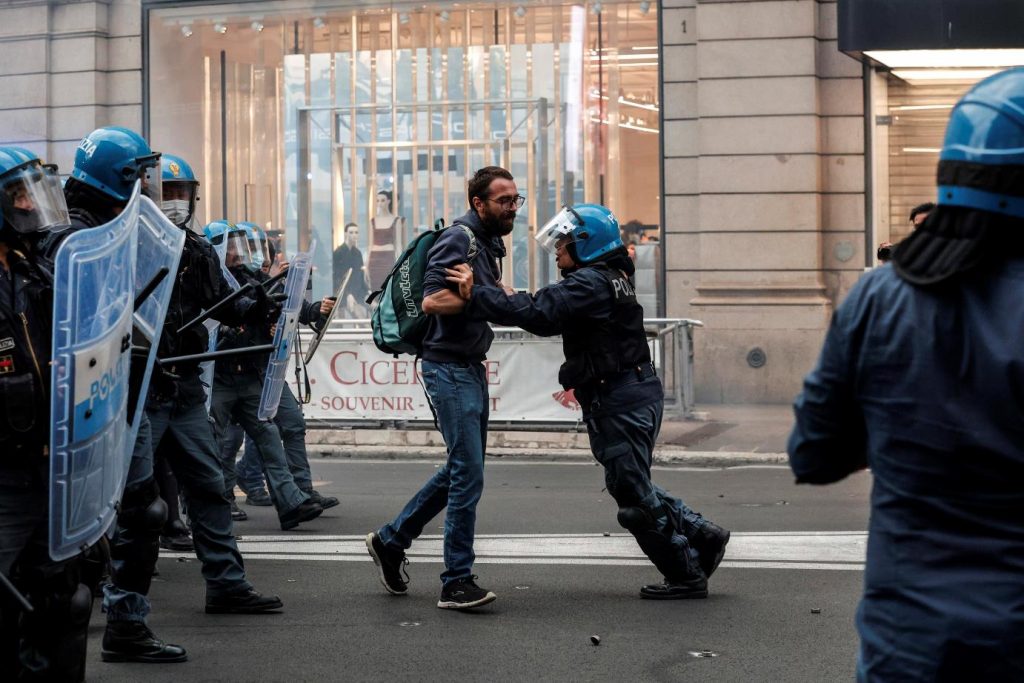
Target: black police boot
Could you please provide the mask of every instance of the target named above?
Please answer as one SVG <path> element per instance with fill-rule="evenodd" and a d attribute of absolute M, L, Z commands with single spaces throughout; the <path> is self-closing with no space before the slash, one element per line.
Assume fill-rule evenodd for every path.
<path fill-rule="evenodd" d="M 666 577 L 665 581 L 660 584 L 652 584 L 643 586 L 640 590 L 641 597 L 647 599 L 664 600 L 687 599 L 702 599 L 708 596 L 707 580 L 705 576 L 701 575 L 685 579 L 670 579 Z"/>
<path fill-rule="evenodd" d="M 232 521 L 244 521 L 248 519 L 247 513 L 239 508 L 233 496 L 230 499 L 231 515 Z"/>
<path fill-rule="evenodd" d="M 106 662 L 171 663 L 183 662 L 187 660 L 187 652 L 179 646 L 166 643 L 155 636 L 151 630 L 142 622 L 114 621 L 108 622 L 102 643 L 101 660 Z"/>
<path fill-rule="evenodd" d="M 289 530 L 299 526 L 300 523 L 312 520 L 322 514 L 324 508 L 310 499 L 305 501 L 299 505 L 285 513 L 279 516 L 281 530 Z"/>
<path fill-rule="evenodd" d="M 169 550 L 181 552 L 190 552 L 194 550 L 194 544 L 187 528 L 180 519 L 176 519 L 166 524 L 160 537 L 160 547 Z"/>
<path fill-rule="evenodd" d="M 265 596 L 251 588 L 243 592 L 219 596 L 207 596 L 205 610 L 209 614 L 255 614 L 275 611 L 281 609 L 283 604 L 278 596 Z"/>
<path fill-rule="evenodd" d="M 709 579 L 724 557 L 726 546 L 731 536 L 731 532 L 707 521 L 704 526 L 692 539 L 688 539 L 691 545 L 698 553 L 700 566 L 705 576 Z"/>
<path fill-rule="evenodd" d="M 272 499 L 268 492 L 264 489 L 248 491 L 246 501 L 246 505 L 261 507 L 271 507 L 273 503 Z"/>
<path fill-rule="evenodd" d="M 324 496 L 314 489 L 310 489 L 305 492 L 309 495 L 311 501 L 318 503 L 325 510 L 337 506 L 340 502 L 338 498 L 331 496 Z"/>

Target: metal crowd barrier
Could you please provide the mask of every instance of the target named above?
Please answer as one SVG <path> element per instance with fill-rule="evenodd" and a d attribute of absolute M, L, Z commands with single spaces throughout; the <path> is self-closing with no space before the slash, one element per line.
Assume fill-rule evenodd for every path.
<path fill-rule="evenodd" d="M 694 379 L 694 349 L 693 340 L 694 328 L 703 327 L 702 321 L 682 318 L 648 318 L 643 321 L 652 350 L 652 359 L 665 390 L 665 417 L 688 419 L 695 416 Z M 372 341 L 372 332 L 369 319 L 343 319 L 335 318 L 325 334 L 323 342 L 362 341 Z M 538 338 L 522 329 L 513 327 L 493 327 L 496 341 L 527 341 Z M 513 429 L 539 429 L 552 428 L 550 422 L 544 425 L 511 422 L 506 425 Z M 301 347 L 305 348 L 313 334 L 309 329 L 301 328 Z M 492 425 L 505 424 L 492 420 Z"/>

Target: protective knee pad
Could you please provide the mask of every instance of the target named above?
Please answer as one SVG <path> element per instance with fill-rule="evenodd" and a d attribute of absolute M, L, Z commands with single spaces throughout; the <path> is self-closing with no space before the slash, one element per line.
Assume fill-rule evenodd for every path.
<path fill-rule="evenodd" d="M 167 505 L 159 495 L 159 491 L 155 478 L 151 478 L 139 485 L 126 490 L 123 498 L 118 522 L 119 526 L 136 532 L 155 531 L 162 529 L 167 517 Z"/>
<path fill-rule="evenodd" d="M 623 507 L 618 509 L 617 518 L 618 523 L 624 528 L 631 532 L 635 533 L 655 530 L 655 524 L 650 514 L 646 509 L 639 507 Z"/>
<path fill-rule="evenodd" d="M 155 480 L 151 479 L 139 486 L 127 490 L 122 500 L 122 506 L 118 519 L 118 531 L 111 548 L 112 567 L 111 576 L 112 583 L 120 589 L 147 595 L 159 552 L 159 536 L 167 517 L 167 505 L 159 496 Z"/>

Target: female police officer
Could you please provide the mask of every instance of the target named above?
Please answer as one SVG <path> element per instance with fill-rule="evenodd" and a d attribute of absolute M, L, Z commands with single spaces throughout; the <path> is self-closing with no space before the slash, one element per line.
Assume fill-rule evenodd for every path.
<path fill-rule="evenodd" d="M 515 325 L 540 336 L 562 335 L 566 361 L 559 370 L 559 382 L 566 390 L 573 389 L 587 424 L 592 451 L 605 470 L 607 489 L 618 505 L 618 523 L 631 532 L 644 552 L 664 576 L 664 583 L 641 587 L 641 597 L 653 599 L 706 598 L 707 580 L 722 559 L 730 535 L 652 483 L 650 475 L 653 449 L 660 427 L 663 410 L 663 389 L 652 365 L 643 324 L 643 310 L 636 298 L 632 277 L 635 269 L 620 239 L 619 226 L 611 211 L 600 205 L 582 204 L 565 208 L 538 231 L 536 239 L 547 251 L 554 251 L 564 279 L 531 295 L 523 293 L 509 295 L 499 287 L 473 286 L 472 269 L 464 263 L 449 272 L 449 281 L 458 284 L 467 315 L 505 325 Z"/>

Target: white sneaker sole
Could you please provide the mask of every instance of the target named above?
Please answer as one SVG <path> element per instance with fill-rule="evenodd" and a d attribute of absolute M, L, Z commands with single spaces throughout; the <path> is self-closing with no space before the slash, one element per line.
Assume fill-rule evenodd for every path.
<path fill-rule="evenodd" d="M 372 540 L 375 534 L 373 531 L 366 536 L 365 542 L 370 555 L 378 569 L 379 580 L 388 592 L 394 595 L 406 595 L 408 590 L 397 591 L 390 587 L 387 582 L 385 577 L 381 560 L 378 556 L 373 547 Z"/>
<path fill-rule="evenodd" d="M 461 610 L 473 608 L 488 604 L 496 600 L 497 596 L 492 592 L 488 592 L 485 596 L 476 601 L 465 603 L 450 601 L 439 600 L 436 607 L 443 609 L 450 609 Z"/>

